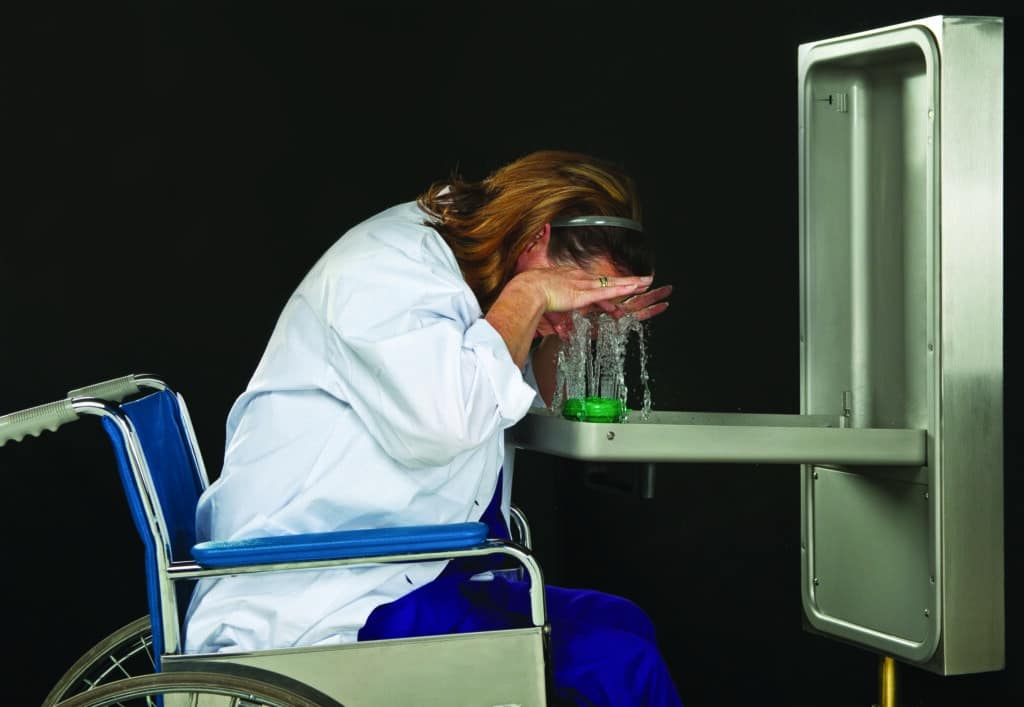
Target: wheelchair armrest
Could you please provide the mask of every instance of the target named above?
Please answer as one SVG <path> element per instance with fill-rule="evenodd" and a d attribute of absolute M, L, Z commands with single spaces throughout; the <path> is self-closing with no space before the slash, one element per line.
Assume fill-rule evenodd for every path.
<path fill-rule="evenodd" d="M 529 551 L 517 545 L 487 538 L 488 526 L 480 521 L 444 525 L 412 526 L 255 538 L 231 542 L 213 541 L 200 543 L 191 548 L 195 564 L 175 563 L 166 569 L 168 579 L 174 581 L 266 571 L 299 570 L 307 563 L 307 568 L 359 564 L 364 556 L 370 562 L 411 562 L 449 559 L 453 556 L 484 556 L 492 554 L 502 554 L 514 557 L 523 565 L 530 577 L 530 596 L 531 618 L 535 626 L 547 626 L 543 576 L 540 567 Z"/>
<path fill-rule="evenodd" d="M 486 541 L 487 525 L 478 521 L 454 524 L 411 526 L 263 537 L 232 541 L 209 541 L 195 545 L 191 552 L 196 563 L 205 568 L 217 568 L 302 561 L 368 557 L 415 552 L 458 550 L 482 545 Z"/>
<path fill-rule="evenodd" d="M 513 504 L 510 508 L 511 534 L 512 540 L 527 549 L 532 551 L 532 535 L 529 524 L 523 511 Z"/>

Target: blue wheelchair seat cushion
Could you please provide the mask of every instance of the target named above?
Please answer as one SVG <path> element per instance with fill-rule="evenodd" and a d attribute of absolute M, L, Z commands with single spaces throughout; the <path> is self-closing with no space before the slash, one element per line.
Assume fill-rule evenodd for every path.
<path fill-rule="evenodd" d="M 395 527 L 252 538 L 234 541 L 210 541 L 199 543 L 192 548 L 191 554 L 196 563 L 205 568 L 220 568 L 299 561 L 341 559 L 382 556 L 408 553 L 465 549 L 483 545 L 487 538 L 488 526 L 480 521 L 453 524 Z"/>

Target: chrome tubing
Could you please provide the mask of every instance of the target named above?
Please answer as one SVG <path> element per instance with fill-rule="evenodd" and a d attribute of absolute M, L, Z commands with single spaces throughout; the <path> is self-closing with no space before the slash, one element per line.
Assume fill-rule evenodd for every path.
<path fill-rule="evenodd" d="M 497 540 L 489 540 L 484 544 L 476 547 L 454 550 L 444 550 L 306 561 L 273 563 L 217 568 L 204 568 L 195 562 L 175 562 L 166 570 L 172 581 L 302 569 L 307 570 L 369 564 L 407 562 L 420 562 L 468 557 L 480 557 L 497 554 L 503 554 L 514 558 L 525 568 L 530 577 L 531 619 L 535 627 L 543 627 L 546 623 L 546 610 L 543 577 L 538 561 L 527 550 L 517 545 Z"/>

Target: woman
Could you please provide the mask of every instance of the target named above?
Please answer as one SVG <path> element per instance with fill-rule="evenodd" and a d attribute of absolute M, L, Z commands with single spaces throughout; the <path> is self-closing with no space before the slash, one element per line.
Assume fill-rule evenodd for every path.
<path fill-rule="evenodd" d="M 198 540 L 231 540 L 270 535 L 483 520 L 505 535 L 512 479 L 503 474 L 503 432 L 552 394 L 555 352 L 575 310 L 599 307 L 618 316 L 629 311 L 644 319 L 664 311 L 670 288 L 651 290 L 653 261 L 638 222 L 639 208 L 630 179 L 616 169 L 584 155 L 545 150 L 512 162 L 477 184 L 456 178 L 432 186 L 415 201 L 394 206 L 350 229 L 315 264 L 285 306 L 255 374 L 229 413 L 224 468 L 200 501 L 197 513 Z M 189 610 L 185 641 L 188 652 L 238 651 L 494 628 L 516 621 L 526 588 L 504 577 L 472 582 L 470 564 L 444 561 L 238 577 L 200 582 Z M 597 704 L 675 704 L 679 701 L 653 644 L 653 628 L 637 607 L 613 596 L 548 589 L 556 686 L 561 694 Z M 636 654 L 622 658 L 644 674 L 608 679 L 608 646 L 631 641 Z M 617 224 L 571 225 L 570 218 L 608 216 Z"/>

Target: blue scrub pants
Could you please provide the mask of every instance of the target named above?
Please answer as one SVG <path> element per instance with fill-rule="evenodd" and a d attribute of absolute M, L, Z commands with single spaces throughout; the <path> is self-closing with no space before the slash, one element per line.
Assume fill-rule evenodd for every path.
<path fill-rule="evenodd" d="M 653 624 L 641 608 L 626 599 L 596 591 L 545 586 L 548 617 L 551 628 L 551 654 L 556 698 L 578 705 L 618 707 L 674 707 L 682 704 L 672 679 L 657 648 Z M 478 560 L 453 560 L 436 580 L 395 601 L 375 608 L 359 633 L 359 641 L 493 630 L 530 625 L 529 583 L 500 573 L 491 581 L 472 581 L 472 575 L 494 567 Z M 493 537 L 509 537 L 497 504 L 498 493 L 482 519 L 491 526 Z"/>

